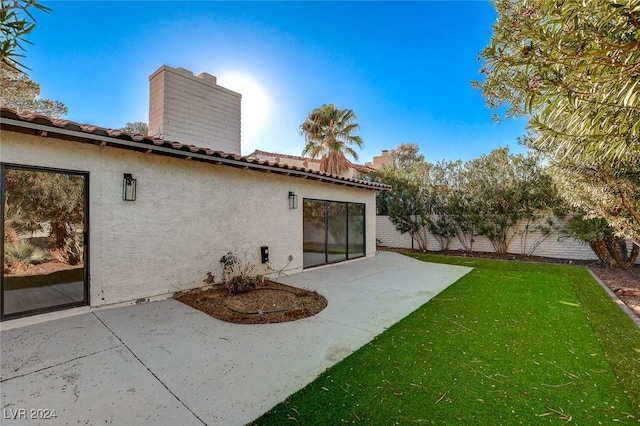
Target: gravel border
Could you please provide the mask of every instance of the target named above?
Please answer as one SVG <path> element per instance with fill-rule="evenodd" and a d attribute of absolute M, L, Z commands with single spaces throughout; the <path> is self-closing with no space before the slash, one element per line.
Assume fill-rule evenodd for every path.
<path fill-rule="evenodd" d="M 631 320 L 636 326 L 640 328 L 640 317 L 633 312 L 630 307 L 623 302 L 608 286 L 604 284 L 600 278 L 589 268 L 586 268 L 591 275 L 608 294 L 617 305 L 628 315 Z"/>

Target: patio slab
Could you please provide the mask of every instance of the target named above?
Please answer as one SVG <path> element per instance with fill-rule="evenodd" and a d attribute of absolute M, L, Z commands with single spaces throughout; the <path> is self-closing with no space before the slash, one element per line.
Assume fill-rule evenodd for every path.
<path fill-rule="evenodd" d="M 285 283 L 316 290 L 328 299 L 328 307 L 316 316 L 293 322 L 262 325 L 241 325 L 225 323 L 173 300 L 106 310 L 1 332 L 2 352 L 2 401 L 3 415 L 9 409 L 56 408 L 57 422 L 42 420 L 42 424 L 87 423 L 140 424 L 180 424 L 241 425 L 251 421 L 314 379 L 318 374 L 350 354 L 468 272 L 470 268 L 425 263 L 394 253 L 383 252 L 375 257 L 312 270 L 277 279 Z M 39 424 L 3 418 L 2 424 Z"/>

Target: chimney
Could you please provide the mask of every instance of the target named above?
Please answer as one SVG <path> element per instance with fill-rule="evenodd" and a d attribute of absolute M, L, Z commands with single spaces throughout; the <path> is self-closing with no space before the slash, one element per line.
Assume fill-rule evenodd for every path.
<path fill-rule="evenodd" d="M 379 156 L 373 157 L 373 168 L 376 169 L 380 168 L 383 165 L 388 165 L 392 163 L 392 158 L 389 151 L 387 150 L 382 150 L 382 152 L 381 156 Z"/>
<path fill-rule="evenodd" d="M 149 125 L 149 136 L 158 137 L 168 140 L 229 153 L 240 154 L 241 150 L 241 95 L 218 85 L 214 76 L 206 73 L 194 76 L 192 72 L 182 68 L 174 68 L 163 65 L 150 76 Z"/>

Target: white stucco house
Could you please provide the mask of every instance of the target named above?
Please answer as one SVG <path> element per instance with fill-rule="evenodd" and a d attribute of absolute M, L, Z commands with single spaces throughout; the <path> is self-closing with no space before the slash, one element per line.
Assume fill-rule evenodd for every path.
<path fill-rule="evenodd" d="M 196 76 L 184 69 L 162 66 L 150 76 L 149 137 L 32 114 L 23 115 L 6 108 L 0 109 L 0 149 L 3 234 L 2 254 L 4 262 L 1 286 L 1 316 L 3 321 L 69 309 L 90 309 L 111 305 L 149 301 L 168 297 L 177 291 L 201 287 L 208 272 L 221 278 L 220 257 L 231 250 L 256 266 L 256 273 L 298 272 L 307 268 L 376 254 L 375 194 L 390 187 L 356 178 L 331 175 L 302 165 L 289 164 L 284 156 L 277 161 L 240 156 L 240 95 L 218 85 L 214 76 L 206 74 Z M 51 249 L 53 236 L 45 231 L 55 226 L 55 214 L 46 211 L 45 196 L 71 197 L 71 193 L 80 193 L 80 205 L 66 222 L 66 250 L 49 250 L 48 260 L 60 259 L 60 270 L 38 272 L 43 263 L 17 271 L 6 264 L 19 245 Z M 38 238 L 17 225 L 20 212 L 37 204 L 42 208 Z M 53 182 L 57 187 L 56 193 L 44 190 Z"/>

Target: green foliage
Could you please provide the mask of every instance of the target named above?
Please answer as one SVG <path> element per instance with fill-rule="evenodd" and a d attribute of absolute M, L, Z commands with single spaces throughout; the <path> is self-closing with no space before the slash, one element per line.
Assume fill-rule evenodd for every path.
<path fill-rule="evenodd" d="M 49 260 L 48 254 L 40 248 L 31 244 L 25 240 L 20 240 L 17 244 L 11 245 L 5 245 L 5 261 L 9 267 L 15 267 L 20 264 L 38 264 L 43 263 Z"/>
<path fill-rule="evenodd" d="M 515 226 L 522 220 L 537 222 L 546 215 L 552 215 L 560 211 L 561 201 L 551 180 L 542 167 L 540 155 L 530 152 L 523 154 L 511 154 L 506 146 L 494 150 L 490 153 L 468 162 L 465 166 L 467 173 L 466 189 L 474 201 L 479 217 L 477 228 L 477 233 L 487 236 L 498 253 L 506 253 L 510 243 L 517 233 Z M 526 233 L 533 232 L 536 228 L 526 227 Z"/>
<path fill-rule="evenodd" d="M 468 209 L 463 208 L 468 202 L 464 189 L 465 178 L 463 174 L 462 163 L 459 159 L 457 162 L 443 161 L 430 165 L 424 178 L 422 191 L 426 196 L 426 200 L 430 213 L 427 219 L 427 228 L 440 244 L 441 250 L 447 250 L 452 239 L 457 236 L 465 248 L 467 248 L 467 241 L 471 250 L 473 235 L 467 236 L 472 233 L 475 228 L 475 222 Z"/>
<path fill-rule="evenodd" d="M 223 276 L 224 284 L 229 292 L 232 294 L 237 294 L 254 290 L 261 279 L 254 274 L 253 273 L 256 266 L 248 262 L 242 262 L 236 253 L 229 251 L 219 259 L 223 270 Z"/>
<path fill-rule="evenodd" d="M 637 164 L 633 166 L 621 164 L 615 167 L 609 167 L 587 162 L 580 163 L 568 161 L 557 162 L 553 161 L 550 169 L 563 196 L 574 206 L 579 210 L 584 211 L 591 217 L 598 217 L 606 219 L 615 229 L 617 236 L 626 237 L 640 246 L 640 169 Z"/>
<path fill-rule="evenodd" d="M 399 169 L 409 169 L 425 162 L 425 158 L 423 154 L 419 153 L 419 146 L 414 143 L 401 143 L 399 146 L 391 151 L 391 157 L 394 166 Z"/>
<path fill-rule="evenodd" d="M 565 233 L 570 236 L 585 243 L 597 241 L 614 235 L 614 229 L 609 225 L 607 221 L 601 218 L 584 219 L 580 216 L 575 216 L 569 220 L 565 226 Z"/>
<path fill-rule="evenodd" d="M 62 102 L 45 99 L 39 99 L 40 89 L 39 85 L 22 72 L 15 69 L 4 63 L 0 63 L 0 100 L 3 106 L 12 108 L 21 113 L 37 113 L 56 118 L 63 116 L 68 112 L 67 108 Z"/>
<path fill-rule="evenodd" d="M 141 122 L 127 122 L 124 127 L 120 129 L 120 130 L 133 134 L 147 135 L 148 133 L 148 127 L 147 123 Z"/>
<path fill-rule="evenodd" d="M 480 87 L 489 106 L 508 117 L 525 115 L 530 117 L 529 125 L 535 136 L 527 140 L 527 144 L 548 156 L 562 193 L 573 205 L 593 216 L 605 218 L 619 233 L 640 244 L 640 186 L 637 166 L 640 162 L 640 87 L 638 73 L 640 65 L 640 1 L 568 0 L 561 2 L 550 0 L 528 0 L 522 1 L 498 0 L 494 2 L 498 15 L 491 42 L 482 52 L 484 82 L 474 82 L 475 87 Z"/>
<path fill-rule="evenodd" d="M 258 425 L 295 423 L 308 425 L 351 423 L 376 424 L 476 424 L 529 425 L 566 423 L 593 424 L 636 423 L 640 415 L 640 331 L 582 267 L 530 264 L 479 259 L 416 255 L 420 260 L 475 266 L 472 271 L 430 301 L 345 359 L 319 376 L 316 380 L 252 423 Z"/>
<path fill-rule="evenodd" d="M 404 233 L 409 233 L 418 244 L 418 249 L 423 251 L 427 249 L 427 242 L 425 228 L 427 226 L 430 212 L 425 196 L 422 183 L 428 171 L 428 164 L 424 162 L 424 157 L 418 154 L 417 150 L 413 150 L 413 159 L 404 155 L 408 150 L 391 150 L 393 164 L 382 166 L 378 172 L 378 178 L 383 182 L 392 186 L 394 191 L 384 193 L 378 200 L 399 232 Z"/>
<path fill-rule="evenodd" d="M 540 155 L 530 152 L 526 154 L 511 154 L 506 147 L 495 149 L 490 153 L 465 163 L 443 161 L 433 164 L 425 162 L 423 156 L 404 148 L 400 161 L 398 151 L 392 150 L 393 165 L 381 167 L 378 178 L 382 181 L 393 186 L 393 191 L 379 195 L 380 212 L 386 213 L 399 231 L 421 236 L 424 226 L 436 237 L 442 249 L 447 249 L 452 239 L 456 237 L 467 251 L 471 251 L 475 235 L 487 235 L 497 253 L 505 253 L 512 239 L 520 232 L 523 253 L 532 254 L 536 247 L 559 226 L 553 218 L 564 216 L 565 204 L 559 196 L 555 185 L 543 166 Z M 525 221 L 524 231 L 517 231 L 516 224 Z M 420 249 L 426 249 L 426 235 L 420 241 Z"/>
<path fill-rule="evenodd" d="M 438 241 L 440 245 L 440 250 L 448 250 L 452 239 L 457 236 L 457 224 L 451 215 L 444 214 L 440 214 L 438 215 L 430 215 L 427 219 L 427 229 Z"/>
<path fill-rule="evenodd" d="M 42 228 L 42 224 L 50 225 L 50 247 L 61 261 L 74 264 L 81 260 L 81 249 L 76 237 L 76 230 L 78 226 L 82 226 L 84 221 L 84 188 L 85 182 L 83 176 L 58 173 L 27 171 L 7 168 L 5 173 L 6 195 L 6 217 L 14 228 L 26 231 L 34 231 Z"/>
<path fill-rule="evenodd" d="M 565 234 L 581 241 L 589 245 L 593 251 L 603 263 L 609 266 L 614 266 L 622 268 L 629 268 L 633 266 L 640 252 L 640 247 L 634 245 L 629 251 L 625 240 L 615 235 L 615 229 L 605 220 L 601 218 L 584 219 L 580 216 L 575 216 L 566 223 L 565 230 Z"/>
<path fill-rule="evenodd" d="M 347 154 L 357 161 L 358 154 L 353 147 L 361 148 L 363 144 L 361 137 L 354 134 L 359 126 L 355 121 L 356 117 L 353 111 L 349 109 L 340 109 L 332 104 L 326 104 L 311 111 L 299 128 L 300 135 L 304 135 L 306 143 L 302 153 L 303 157 L 309 155 L 311 159 L 321 158 L 320 169 L 331 174 L 342 175 L 348 168 L 349 162 L 346 158 Z"/>
<path fill-rule="evenodd" d="M 26 67 L 19 62 L 19 59 L 25 56 L 18 51 L 25 51 L 24 43 L 32 44 L 24 38 L 35 28 L 36 20 L 31 12 L 35 9 L 49 14 L 51 9 L 41 4 L 34 0 L 0 0 L 0 63 L 8 65 L 17 70 Z"/>

